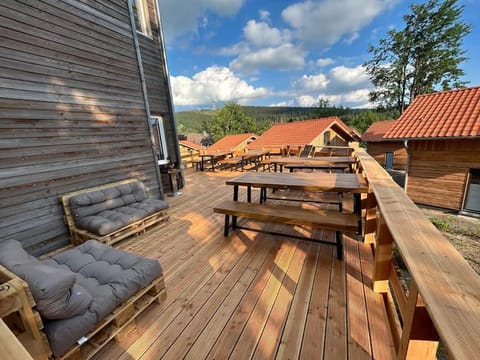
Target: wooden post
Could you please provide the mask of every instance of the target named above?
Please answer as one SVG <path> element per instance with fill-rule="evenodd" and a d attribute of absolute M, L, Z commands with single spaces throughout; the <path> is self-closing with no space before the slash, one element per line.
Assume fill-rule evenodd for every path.
<path fill-rule="evenodd" d="M 371 244 L 375 243 L 375 233 L 377 218 L 376 214 L 377 212 L 377 205 L 374 193 L 370 190 L 366 195 L 366 199 L 362 193 L 363 201 L 362 201 L 365 205 L 365 218 L 364 239 L 364 243 Z"/>
<path fill-rule="evenodd" d="M 414 280 L 412 278 L 409 293 L 406 316 L 405 316 L 401 342 L 398 352 L 398 359 L 436 359 L 439 337 L 425 306 Z"/>
<path fill-rule="evenodd" d="M 377 222 L 377 229 L 375 239 L 375 257 L 373 279 L 373 288 L 376 293 L 386 293 L 388 290 L 389 279 L 392 268 L 392 256 L 393 240 L 389 230 L 382 215 L 379 214 Z"/>

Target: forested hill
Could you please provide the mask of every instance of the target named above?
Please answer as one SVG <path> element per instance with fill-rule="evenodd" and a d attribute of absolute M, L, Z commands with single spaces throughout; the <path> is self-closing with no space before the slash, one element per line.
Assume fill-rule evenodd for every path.
<path fill-rule="evenodd" d="M 323 108 L 315 107 L 278 107 L 242 106 L 241 108 L 245 114 L 254 119 L 257 124 L 257 133 L 260 134 L 272 126 L 272 124 L 293 121 L 332 116 L 338 116 L 350 126 L 354 127 L 361 133 L 373 122 L 386 119 L 394 119 L 399 115 L 391 112 L 382 112 L 374 110 L 342 108 L 332 107 Z M 180 134 L 200 133 L 204 130 L 202 126 L 203 121 L 213 118 L 218 110 L 196 110 L 190 111 L 175 112 L 178 129 Z"/>

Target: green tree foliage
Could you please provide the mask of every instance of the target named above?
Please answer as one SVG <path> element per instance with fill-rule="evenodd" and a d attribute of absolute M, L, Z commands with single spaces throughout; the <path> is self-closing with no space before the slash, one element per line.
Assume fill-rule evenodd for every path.
<path fill-rule="evenodd" d="M 461 21 L 463 6 L 459 6 L 456 0 L 429 0 L 424 3 L 411 5 L 411 13 L 404 16 L 405 27 L 399 31 L 393 29 L 389 31 L 386 38 L 381 39 L 377 47 L 369 46 L 369 52 L 374 56 L 364 64 L 376 89 L 370 93 L 370 100 L 377 103 L 381 106 L 392 107 L 402 112 L 406 107 L 417 95 L 434 92 L 436 87 L 440 87 L 444 90 L 461 87 L 466 83 L 460 80 L 464 72 L 458 67 L 462 61 L 467 59 L 463 56 L 466 52 L 461 48 L 462 38 L 471 31 L 471 26 Z"/>
<path fill-rule="evenodd" d="M 210 119 L 203 122 L 203 129 L 212 137 L 215 142 L 217 141 L 226 135 L 231 134 L 238 134 L 243 133 L 256 132 L 257 127 L 255 121 L 250 117 L 245 114 L 240 105 L 233 103 L 229 103 L 220 109 L 213 118 Z"/>
<path fill-rule="evenodd" d="M 348 125 L 363 134 L 368 127 L 373 123 L 379 121 L 386 120 L 395 119 L 399 116 L 399 112 L 395 110 L 389 111 L 365 110 L 360 111 L 351 111 L 347 113 L 340 116 L 342 120 Z"/>

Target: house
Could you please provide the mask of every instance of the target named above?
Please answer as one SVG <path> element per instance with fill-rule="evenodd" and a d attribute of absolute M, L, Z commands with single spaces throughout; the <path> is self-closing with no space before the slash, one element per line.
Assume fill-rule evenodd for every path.
<path fill-rule="evenodd" d="M 192 167 L 193 162 L 198 161 L 200 153 L 205 151 L 205 147 L 197 144 L 188 140 L 180 140 L 179 143 L 180 149 L 180 153 L 182 158 L 182 162 L 185 167 Z"/>
<path fill-rule="evenodd" d="M 417 96 L 407 109 L 382 138 L 386 141 L 394 140 L 403 141 L 408 151 L 409 162 L 407 172 L 406 189 L 407 193 L 412 200 L 418 203 L 459 211 L 480 213 L 480 87 L 468 88 Z"/>
<path fill-rule="evenodd" d="M 151 194 L 161 197 L 169 191 L 170 178 L 165 170 L 170 161 L 180 167 L 181 160 L 179 151 L 157 1 L 149 0 L 87 1 L 73 0 L 69 1 L 1 2 L 0 7 L 2 18 L 2 40 L 0 44 L 0 147 L 0 240 L 14 237 L 33 254 L 40 254 L 67 244 L 69 240 L 68 230 L 63 221 L 63 211 L 58 198 L 60 194 L 129 178 L 137 178 L 143 181 Z M 179 184 L 184 184 L 179 171 Z"/>
<path fill-rule="evenodd" d="M 208 153 L 213 153 L 219 151 L 227 151 L 240 152 L 244 151 L 250 143 L 252 143 L 257 137 L 257 135 L 252 133 L 246 133 L 244 134 L 233 134 L 227 135 L 222 138 L 209 147 L 207 150 Z"/>
<path fill-rule="evenodd" d="M 278 153 L 280 149 L 288 147 L 294 149 L 308 144 L 316 146 L 330 145 L 337 146 L 347 146 L 351 142 L 355 142 L 360 140 L 360 135 L 350 128 L 338 117 L 329 117 L 325 118 L 283 123 L 274 125 L 249 145 L 249 149 L 256 149 L 263 148 L 271 150 Z"/>
<path fill-rule="evenodd" d="M 399 139 L 384 139 L 385 133 L 392 127 L 396 120 L 387 120 L 375 122 L 362 134 L 361 140 L 367 144 L 367 152 L 382 165 L 387 169 L 398 170 L 406 170 L 407 160 L 407 152 L 404 146 L 403 140 Z"/>

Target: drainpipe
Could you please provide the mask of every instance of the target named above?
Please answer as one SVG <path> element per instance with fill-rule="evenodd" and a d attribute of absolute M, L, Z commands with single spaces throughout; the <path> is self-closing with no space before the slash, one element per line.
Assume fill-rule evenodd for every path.
<path fill-rule="evenodd" d="M 171 119 L 173 127 L 172 131 L 174 136 L 173 143 L 176 156 L 177 160 L 178 168 L 182 169 L 181 173 L 181 184 L 178 188 L 183 188 L 185 183 L 183 170 L 184 166 L 182 160 L 179 148 L 179 143 L 177 129 L 176 124 L 174 107 L 173 100 L 173 94 L 170 81 L 168 66 L 167 56 L 165 48 L 166 48 L 164 37 L 163 28 L 160 14 L 160 10 L 159 1 L 155 0 L 155 6 L 157 18 L 158 28 L 158 41 L 162 51 L 164 61 L 165 79 L 166 83 L 166 87 L 168 91 L 168 96 L 167 103 L 171 115 Z"/>
<path fill-rule="evenodd" d="M 137 34 L 135 20 L 134 16 L 132 0 L 128 0 L 128 8 L 130 19 L 131 26 L 135 49 L 137 62 L 141 84 L 143 98 L 144 102 L 145 110 L 147 117 L 147 126 L 151 143 L 151 150 L 155 165 L 155 170 L 158 186 L 159 184 L 160 196 L 163 200 L 165 196 L 162 184 L 161 176 L 156 153 L 154 146 L 153 133 L 150 122 L 151 115 L 150 110 L 146 85 L 143 66 L 141 54 Z"/>
<path fill-rule="evenodd" d="M 404 188 L 404 192 L 407 193 L 408 176 L 410 163 L 410 155 L 408 145 L 408 140 L 404 140 L 404 148 L 406 149 L 407 153 L 407 157 L 405 173 L 405 179 Z"/>

